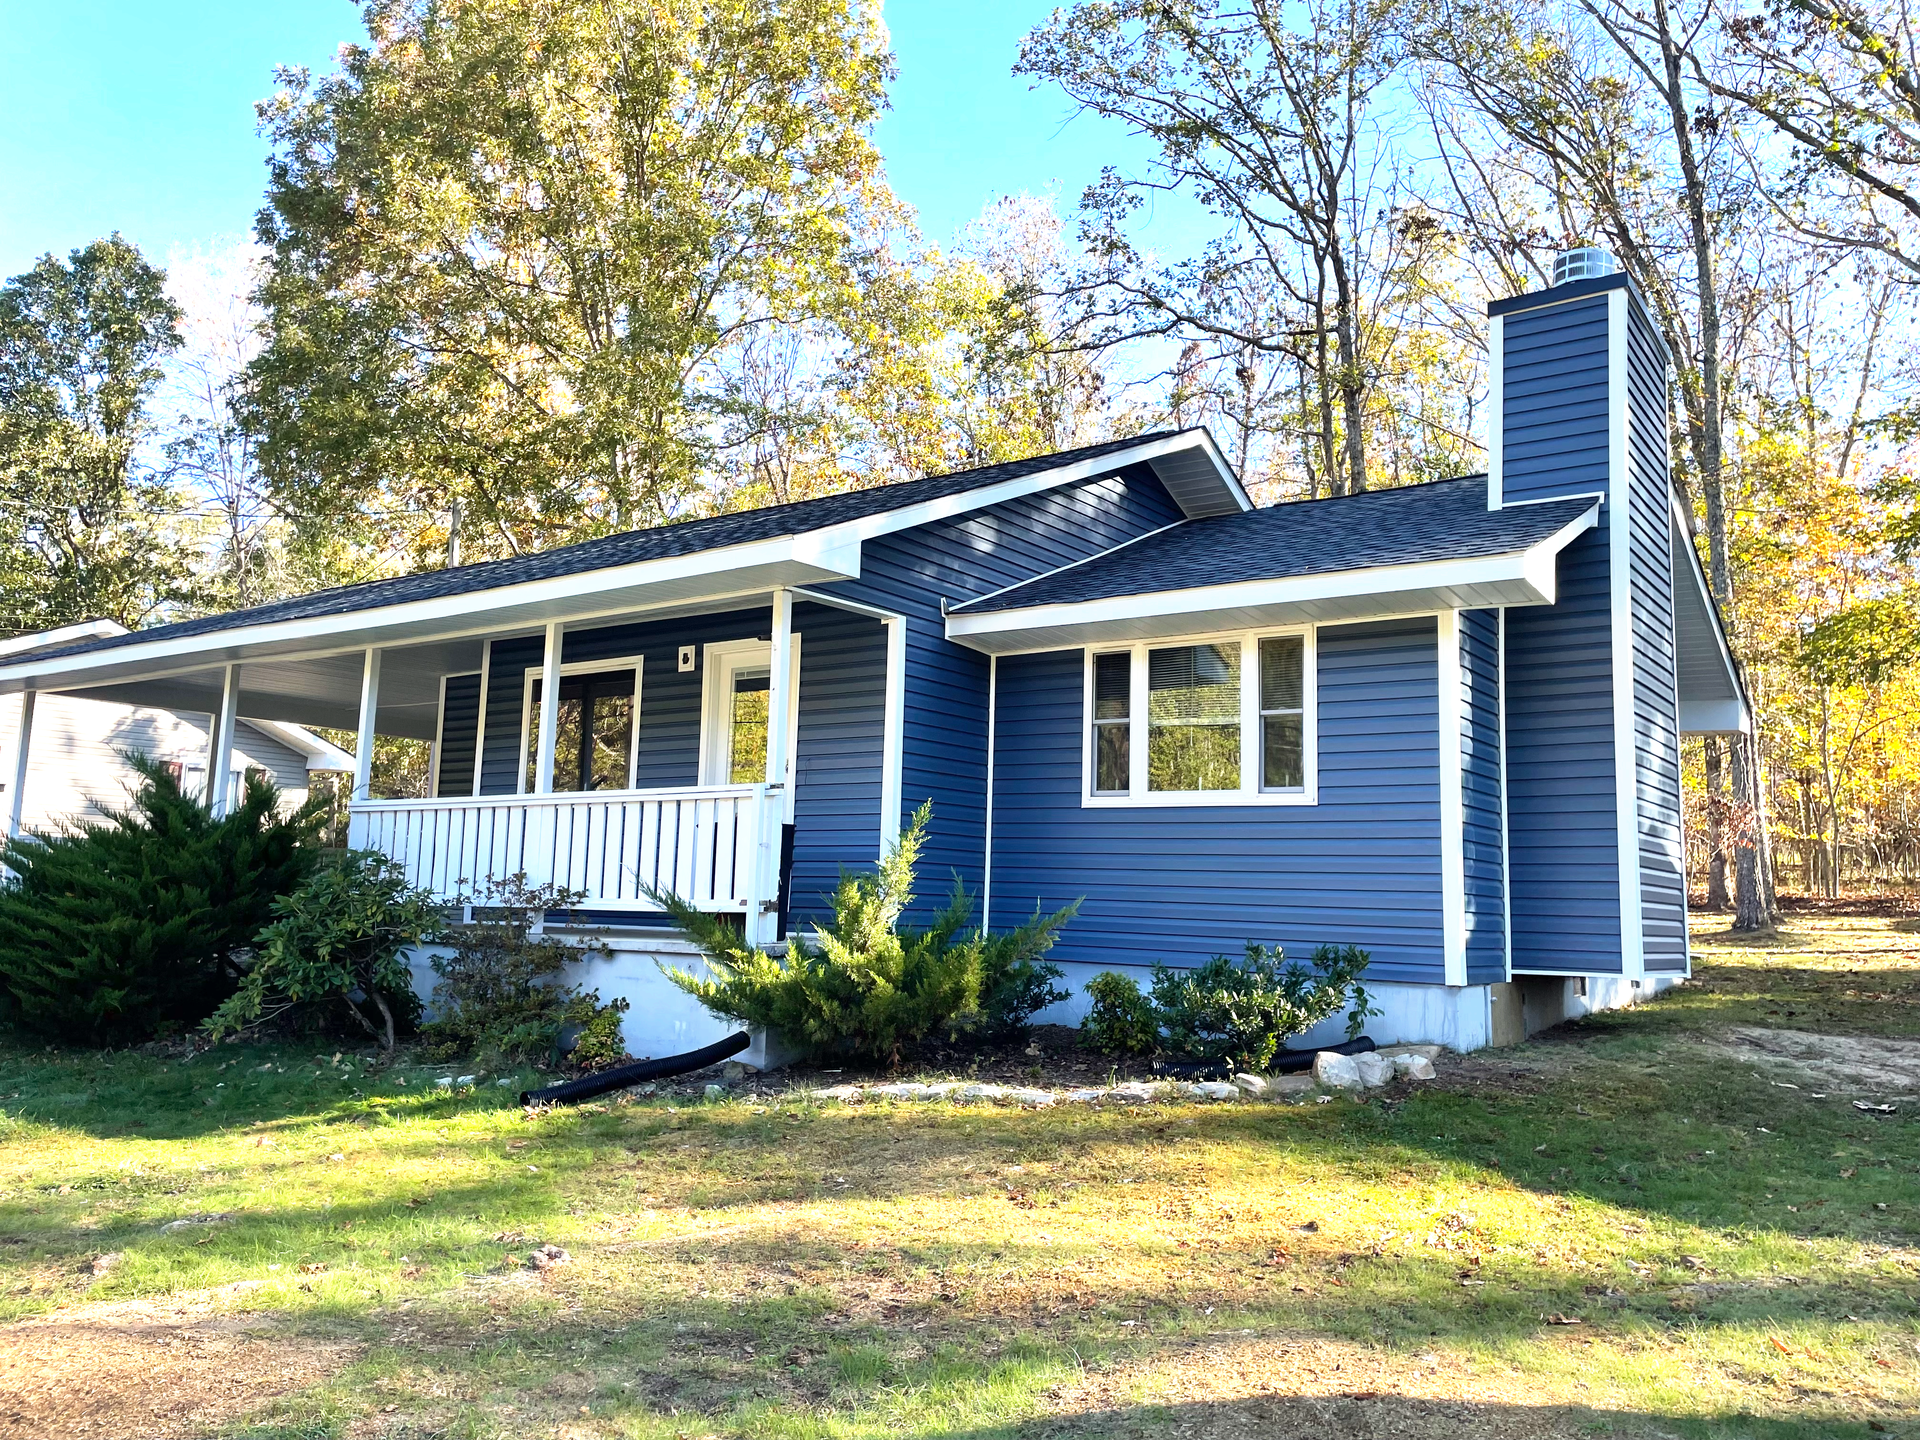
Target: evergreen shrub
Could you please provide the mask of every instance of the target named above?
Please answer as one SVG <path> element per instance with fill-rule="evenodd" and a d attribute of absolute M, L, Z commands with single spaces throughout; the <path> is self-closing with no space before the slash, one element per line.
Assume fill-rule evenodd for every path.
<path fill-rule="evenodd" d="M 831 923 L 815 926 L 812 940 L 795 934 L 782 957 L 746 945 L 732 925 L 663 892 L 649 892 L 704 954 L 712 979 L 663 965 L 667 977 L 717 1016 L 748 1026 L 772 1029 L 813 1057 L 839 1056 L 896 1064 L 905 1049 L 937 1032 L 978 1024 L 1023 1027 L 1034 1011 L 1050 1001 L 1058 967 L 1038 963 L 1075 908 L 1034 917 L 1013 931 L 987 938 L 971 926 L 971 901 L 958 882 L 948 903 L 925 928 L 903 927 L 899 919 L 914 898 L 917 865 L 932 810 L 924 804 L 874 872 L 843 872 L 831 898 Z M 998 1014 L 982 1011 L 982 990 L 997 991 Z"/>
<path fill-rule="evenodd" d="M 1082 1043 L 1093 1050 L 1116 1055 L 1144 1055 L 1154 1053 L 1160 1042 L 1159 1023 L 1151 1000 L 1141 992 L 1133 977 L 1108 970 L 1094 977 L 1085 988 L 1091 1006 L 1081 1028 Z"/>
<path fill-rule="evenodd" d="M 1320 946 L 1314 953 L 1312 967 L 1285 960 L 1281 949 L 1249 942 L 1242 960 L 1218 956 L 1189 971 L 1156 965 L 1152 987 L 1152 1006 L 1168 1051 L 1189 1060 L 1257 1071 L 1265 1068 L 1288 1036 L 1299 1035 L 1337 1012 L 1353 995 L 1348 1021 L 1348 1038 L 1357 1036 L 1374 1009 L 1359 982 L 1369 962 L 1369 954 L 1355 946 Z"/>
<path fill-rule="evenodd" d="M 273 902 L 274 921 L 262 931 L 239 988 L 205 1021 L 203 1029 L 215 1040 L 300 1012 L 322 1020 L 342 1010 L 391 1053 L 399 1032 L 417 1025 L 420 1008 L 404 953 L 439 930 L 441 917 L 432 895 L 407 885 L 403 868 L 377 851 L 352 851 L 315 871 L 292 893 Z"/>
<path fill-rule="evenodd" d="M 522 873 L 488 883 L 478 895 L 462 899 L 472 906 L 472 923 L 450 928 L 439 938 L 452 952 L 431 961 L 438 978 L 433 994 L 436 1018 L 423 1028 L 423 1036 L 448 1057 L 465 1053 L 492 1064 L 559 1063 L 565 1058 L 578 1068 L 599 1069 L 625 1057 L 621 1018 L 629 1007 L 624 998 L 603 1004 L 597 991 L 561 983 L 562 967 L 605 953 L 598 947 L 572 944 L 540 933 L 547 914 L 575 907 L 584 896 L 552 884 L 532 885 Z"/>
<path fill-rule="evenodd" d="M 10 873 L 0 888 L 0 1018 L 12 1026 L 66 1042 L 125 1045 L 192 1028 L 232 994 L 241 981 L 246 950 L 272 919 L 273 901 L 297 889 L 318 858 L 313 814 L 280 815 L 277 788 L 250 773 L 234 810 L 218 820 L 156 761 L 128 754 L 142 778 L 130 807 L 51 835 L 24 836 L 0 844 L 0 866 Z"/>

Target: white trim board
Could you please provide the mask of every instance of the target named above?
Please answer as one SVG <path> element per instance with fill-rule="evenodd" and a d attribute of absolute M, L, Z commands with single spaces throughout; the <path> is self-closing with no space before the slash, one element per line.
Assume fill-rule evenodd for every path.
<path fill-rule="evenodd" d="M 1645 923 L 1639 841 L 1631 574 L 1632 506 L 1626 289 L 1607 290 L 1608 340 L 1608 409 L 1609 493 L 1614 502 L 1609 513 L 1610 649 L 1619 912 L 1623 976 L 1638 981 L 1645 975 Z"/>
<path fill-rule="evenodd" d="M 1438 745 L 1443 967 L 1446 985 L 1461 986 L 1467 984 L 1466 919 L 1464 860 L 1463 737 L 1461 635 L 1458 611 L 1442 611 L 1437 618 L 1437 739 Z"/>
<path fill-rule="evenodd" d="M 1489 377 L 1487 462 L 1488 510 L 1498 510 L 1504 508 L 1504 315 L 1494 315 L 1489 319 Z"/>

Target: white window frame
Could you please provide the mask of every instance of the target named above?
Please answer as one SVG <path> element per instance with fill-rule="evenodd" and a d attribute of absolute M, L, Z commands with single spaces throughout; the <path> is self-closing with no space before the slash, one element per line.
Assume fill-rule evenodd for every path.
<path fill-rule="evenodd" d="M 625 789 L 632 791 L 635 787 L 644 667 L 642 654 L 602 660 L 564 664 L 559 668 L 562 679 L 572 675 L 632 670 L 635 677 L 634 708 Z M 524 672 L 520 742 L 516 776 L 516 794 L 527 794 L 527 772 L 531 751 L 537 739 L 532 733 L 532 691 L 544 672 L 540 666 L 532 666 Z M 567 791 L 554 793 L 599 795 L 617 793 L 608 791 L 577 792 Z"/>
<path fill-rule="evenodd" d="M 1082 767 L 1081 803 L 1084 808 L 1120 808 L 1255 805 L 1317 805 L 1317 635 L 1314 626 L 1284 626 L 1245 631 L 1216 632 L 1086 647 L 1083 651 Z M 1148 651 L 1186 645 L 1236 643 L 1241 646 L 1240 680 L 1241 784 L 1237 790 L 1169 792 L 1148 790 L 1147 752 L 1148 724 Z M 1264 791 L 1259 787 L 1261 734 L 1258 647 L 1262 639 L 1296 635 L 1303 640 L 1302 757 L 1304 786 L 1298 789 Z M 1120 653 L 1130 654 L 1129 741 L 1129 794 L 1096 794 L 1094 702 L 1095 656 Z"/>
<path fill-rule="evenodd" d="M 728 732 L 732 714 L 728 705 L 737 671 L 765 668 L 771 671 L 772 647 L 770 641 L 749 639 L 706 643 L 702 657 L 702 698 L 700 744 L 700 782 L 702 786 L 725 786 L 731 784 Z M 792 782 L 798 755 L 798 703 L 801 669 L 801 632 L 790 633 L 789 684 L 787 698 L 787 740 L 788 782 L 785 788 L 787 821 L 793 821 L 796 787 Z"/>

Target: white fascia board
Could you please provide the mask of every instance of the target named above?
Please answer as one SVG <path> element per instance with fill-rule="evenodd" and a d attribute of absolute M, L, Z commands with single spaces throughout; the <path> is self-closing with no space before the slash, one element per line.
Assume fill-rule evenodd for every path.
<path fill-rule="evenodd" d="M 376 648 L 416 639 L 526 627 L 599 607 L 609 594 L 627 593 L 637 608 L 652 598 L 696 598 L 773 584 L 835 581 L 860 578 L 860 550 L 857 538 L 816 531 L 494 588 L 330 615 L 261 623 L 36 662 L 30 656 L 0 667 L 0 695 L 21 690 L 69 688 L 179 669 L 272 658 L 335 646 Z"/>
<path fill-rule="evenodd" d="M 305 756 L 307 771 L 338 771 L 351 772 L 354 767 L 353 757 L 303 726 L 287 722 L 241 717 L 239 722 Z"/>
<path fill-rule="evenodd" d="M 1597 511 L 1591 507 L 1552 535 L 1523 550 L 1499 555 L 1347 570 L 1307 576 L 1241 582 L 980 613 L 952 613 L 946 617 L 947 638 L 985 653 L 1019 653 L 1115 640 L 1192 633 L 1216 627 L 1203 617 L 1218 616 L 1221 630 L 1265 623 L 1334 622 L 1408 613 L 1554 603 L 1556 555 L 1578 534 L 1596 525 Z"/>
<path fill-rule="evenodd" d="M 127 633 L 126 627 L 108 619 L 98 619 L 0 640 L 0 657 L 26 654 L 115 636 Z"/>
<path fill-rule="evenodd" d="M 1751 733 L 1751 717 L 1743 701 L 1730 699 L 1713 701 L 1679 701 L 1678 722 L 1682 735 L 1712 735 L 1729 736 Z"/>
<path fill-rule="evenodd" d="M 1198 449 L 1209 460 L 1239 511 L 1253 509 L 1251 500 L 1207 432 L 1195 430 L 990 485 L 861 518 L 814 533 L 838 541 L 864 541 L 974 511 L 1108 473 L 1127 466 Z"/>

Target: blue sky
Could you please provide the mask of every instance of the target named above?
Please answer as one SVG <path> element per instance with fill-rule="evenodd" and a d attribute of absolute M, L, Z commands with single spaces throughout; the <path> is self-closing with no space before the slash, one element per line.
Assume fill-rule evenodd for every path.
<path fill-rule="evenodd" d="M 360 35 L 357 8 L 346 0 L 98 0 L 94 3 L 36 4 L 13 0 L 6 6 L 7 44 L 0 47 L 0 276 L 18 273 L 49 249 L 59 254 L 117 228 L 154 257 L 215 247 L 247 234 L 264 184 L 263 145 L 254 132 L 252 102 L 270 93 L 277 63 L 327 69 L 339 44 Z M 1019 38 L 1053 9 L 1048 0 L 894 0 L 885 11 L 901 70 L 878 136 L 896 192 L 918 209 L 926 235 L 944 243 L 995 194 L 1058 189 L 1065 210 L 1104 163 L 1139 161 L 1141 152 L 1116 130 L 1086 117 L 1072 118 L 1057 92 L 1033 92 L 1009 74 Z"/>

